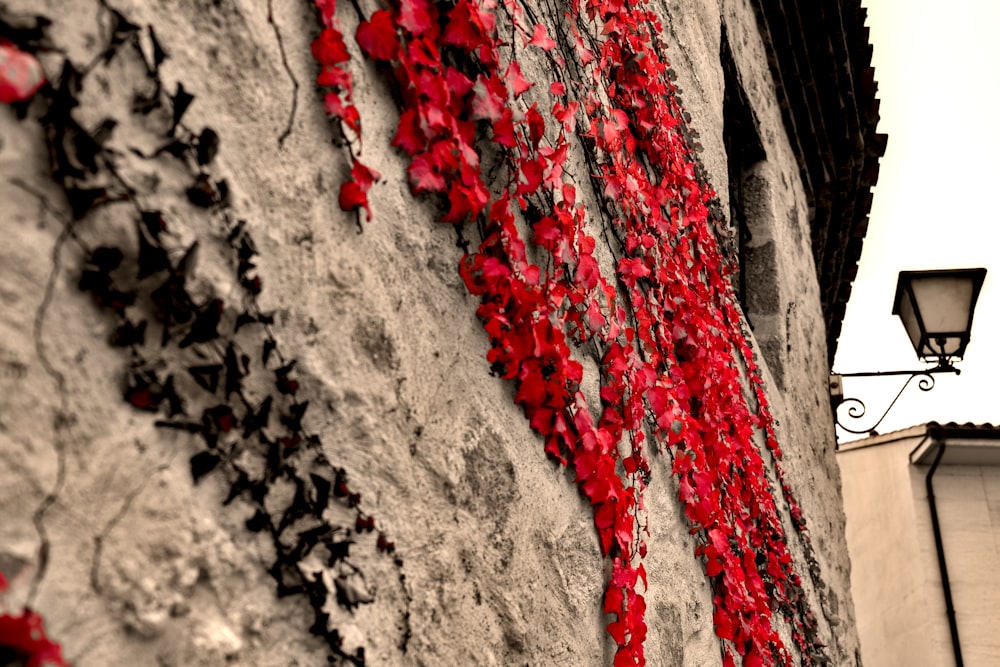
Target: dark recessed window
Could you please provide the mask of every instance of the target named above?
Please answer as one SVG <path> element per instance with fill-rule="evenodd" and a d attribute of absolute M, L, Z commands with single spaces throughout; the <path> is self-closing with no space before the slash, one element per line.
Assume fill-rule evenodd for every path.
<path fill-rule="evenodd" d="M 759 125 L 749 104 L 729 43 L 725 26 L 723 26 L 720 57 L 724 75 L 724 122 L 723 135 L 728 164 L 730 224 L 739 269 L 734 283 L 744 314 L 750 319 L 747 294 L 747 271 L 748 248 L 751 238 L 752 221 L 747 218 L 753 215 L 752 209 L 747 200 L 747 185 L 754 166 L 767 158 L 759 135 Z"/>

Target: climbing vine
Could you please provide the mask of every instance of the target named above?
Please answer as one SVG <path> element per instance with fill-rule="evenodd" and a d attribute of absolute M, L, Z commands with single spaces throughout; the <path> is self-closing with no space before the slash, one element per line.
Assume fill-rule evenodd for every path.
<path fill-rule="evenodd" d="M 245 527 L 270 536 L 275 555 L 269 569 L 279 596 L 304 595 L 314 610 L 315 621 L 309 631 L 325 640 L 332 656 L 342 663 L 365 665 L 364 646 L 346 648 L 330 612 L 333 604 L 349 611 L 374 600 L 373 584 L 351 557 L 351 548 L 361 542 L 392 559 L 404 589 L 403 563 L 385 532 L 377 531 L 374 517 L 362 510 L 362 495 L 350 486 L 346 471 L 333 463 L 319 436 L 303 425 L 310 401 L 301 398 L 295 360 L 286 357 L 271 330 L 274 316 L 257 305 L 263 286 L 256 264 L 257 248 L 245 222 L 231 213 L 227 180 L 214 176 L 212 167 L 221 139 L 213 128 L 192 131 L 182 122 L 194 96 L 178 84 L 174 95 L 163 93 L 158 69 L 167 56 L 150 28 L 147 35 L 156 45 L 150 62 L 138 47 L 140 28 L 112 10 L 111 57 L 140 59 L 156 92 L 140 113 L 160 118 L 162 132 L 151 155 L 137 154 L 140 160 L 166 160 L 188 175 L 184 193 L 191 217 L 209 216 L 220 230 L 234 289 L 228 300 L 198 291 L 195 265 L 200 241 L 183 244 L 171 215 L 155 207 L 156 194 L 128 180 L 111 150 L 95 142 L 86 158 L 103 183 L 81 198 L 76 173 L 57 172 L 80 219 L 107 201 L 126 201 L 133 209 L 131 237 L 135 242 L 83 248 L 87 260 L 78 285 L 116 319 L 111 344 L 128 350 L 130 362 L 123 398 L 136 409 L 162 416 L 155 425 L 193 435 L 202 445 L 189 461 L 195 483 L 214 470 L 222 473 L 231 487 L 225 505 L 240 497 L 255 509 Z M 70 115 L 54 112 L 72 107 L 71 72 L 65 72 L 48 116 L 49 136 L 84 132 Z M 80 163 L 79 149 L 58 163 Z M 49 149 L 58 157 L 68 149 L 58 142 Z"/>
<path fill-rule="evenodd" d="M 44 49 L 47 20 L 38 16 L 32 29 L 9 30 L 0 18 L 0 97 L 25 109 L 34 96 L 47 143 L 52 177 L 65 194 L 69 210 L 63 234 L 80 251 L 82 268 L 76 283 L 113 322 L 109 342 L 129 359 L 121 393 L 126 404 L 153 417 L 159 428 L 189 435 L 197 447 L 188 464 L 195 484 L 210 474 L 221 475 L 230 487 L 224 505 L 240 499 L 254 509 L 245 528 L 269 537 L 274 553 L 268 569 L 280 596 L 304 596 L 315 613 L 310 632 L 326 641 L 331 663 L 365 665 L 365 646 L 346 646 L 338 627 L 337 607 L 348 613 L 374 601 L 375 587 L 353 556 L 352 547 L 383 555 L 395 569 L 401 591 L 409 604 L 402 559 L 389 537 L 363 508 L 362 497 L 319 437 L 304 425 L 309 404 L 300 392 L 295 359 L 286 357 L 272 330 L 274 315 L 257 304 L 264 285 L 256 265 L 257 247 L 246 223 L 232 213 L 228 182 L 213 172 L 222 137 L 211 127 L 193 130 L 183 122 L 195 97 L 178 82 L 170 93 L 159 74 L 168 55 L 151 27 L 141 28 L 108 3 L 100 2 L 98 18 L 103 29 L 98 57 L 81 68 L 65 57 L 60 74 L 47 83 L 34 57 L 1 38 L 12 33 L 25 48 Z M 64 666 L 59 646 L 46 638 L 40 616 L 28 608 L 18 615 L 0 614 L 0 664 L 23 659 L 26 667 Z M 95 70 L 114 78 L 123 70 L 130 70 L 138 87 L 122 108 L 113 108 L 94 130 L 84 127 L 76 114 Z M 223 265 L 225 296 L 199 276 L 199 256 L 207 245 Z M 146 150 L 114 142 L 120 125 L 136 129 Z M 190 239 L 193 220 L 213 228 L 210 238 Z M 404 610 L 399 648 L 405 654 L 409 638 L 408 611 Z M 101 220 L 92 234 L 78 234 L 81 221 Z M 91 573 L 91 589 L 102 593 L 97 568 Z M 16 180 L 21 188 L 39 197 L 30 187 Z M 0 574 L 0 594 L 7 583 Z"/>
<path fill-rule="evenodd" d="M 398 0 L 361 21 L 354 37 L 364 53 L 390 75 L 400 104 L 399 124 L 391 143 L 408 156 L 411 193 L 437 196 L 443 204 L 442 222 L 479 225 L 483 241 L 463 258 L 460 269 L 469 292 L 481 298 L 477 312 L 490 339 L 491 373 L 516 382 L 515 398 L 552 458 L 574 470 L 578 487 L 591 504 L 603 554 L 612 562 L 603 610 L 614 618 L 606 628 L 618 646 L 614 665 L 644 665 L 647 518 L 642 503 L 650 472 L 645 452 L 650 445 L 671 457 L 681 501 L 713 591 L 714 623 L 725 665 L 792 665 L 794 660 L 778 629 L 785 621 L 803 665 L 826 661 L 790 552 L 767 467 L 773 466 L 794 526 L 808 547 L 804 521 L 787 483 L 761 378 L 728 278 L 732 268 L 721 251 L 716 199 L 691 148 L 694 143 L 665 54 L 659 17 L 641 5 L 605 0 L 569 3 L 553 37 L 525 3 L 476 0 Z M 312 45 L 328 115 L 360 145 L 360 113 L 350 102 L 353 85 L 334 0 L 315 0 L 323 30 Z M 618 261 L 607 277 L 595 255 L 596 240 L 586 232 L 588 216 L 566 162 L 576 140 L 581 143 Z M 340 191 L 341 208 L 371 210 L 367 194 L 377 176 L 352 153 L 352 172 Z M 572 350 L 590 341 L 601 351 L 600 406 L 590 405 L 580 388 L 583 371 Z M 556 77 L 544 94 L 525 75 L 523 64 L 543 60 Z M 488 177 L 483 162 L 488 156 L 506 167 L 500 177 Z M 742 382 L 744 371 L 751 387 L 749 398 Z"/>

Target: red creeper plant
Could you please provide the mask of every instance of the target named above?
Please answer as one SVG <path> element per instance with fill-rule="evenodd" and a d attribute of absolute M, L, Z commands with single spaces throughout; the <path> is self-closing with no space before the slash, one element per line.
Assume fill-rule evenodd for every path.
<path fill-rule="evenodd" d="M 0 613 L 0 663 L 22 665 L 26 667 L 68 667 L 69 663 L 63 659 L 61 646 L 49 638 L 45 631 L 42 616 L 30 609 L 23 609 L 18 615 L 5 612 Z M 7 580 L 0 573 L 0 594 L 5 593 L 7 586 Z"/>
<path fill-rule="evenodd" d="M 704 184 L 660 40 L 661 27 L 654 13 L 614 0 L 588 0 L 582 14 L 578 1 L 566 8 L 577 80 L 551 82 L 549 109 L 525 95 L 538 84 L 526 79 L 517 49 L 534 49 L 560 72 L 567 61 L 545 25 L 525 21 L 525 9 L 513 2 L 398 0 L 361 23 L 355 37 L 363 52 L 390 72 L 399 94 L 402 114 L 392 144 L 408 155 L 411 192 L 435 194 L 448 204 L 441 220 L 455 224 L 478 221 L 485 240 L 461 262 L 460 271 L 469 291 L 480 298 L 478 314 L 489 337 L 491 372 L 517 384 L 515 399 L 551 457 L 574 470 L 579 489 L 591 503 L 602 552 L 613 567 L 602 609 L 614 618 L 607 628 L 618 647 L 614 665 L 644 665 L 646 571 L 642 564 L 648 532 L 642 499 L 650 472 L 644 450 L 648 438 L 671 457 L 681 500 L 713 591 L 714 623 L 726 665 L 793 664 L 778 629 L 784 620 L 806 666 L 823 654 L 793 563 L 767 467 L 773 464 L 796 530 L 805 528 L 784 475 L 766 398 L 727 276 L 732 270 L 720 251 L 711 206 L 716 195 Z M 565 167 L 573 134 L 581 136 L 595 186 L 613 220 L 608 231 L 619 241 L 615 276 L 606 279 L 594 255 L 596 240 L 586 232 L 587 212 Z M 580 390 L 583 372 L 570 347 L 593 339 L 602 352 L 600 406 L 591 406 Z M 485 152 L 500 153 L 507 179 L 486 183 L 481 160 Z M 317 2 L 325 34 L 335 22 L 332 2 Z M 511 41 L 501 40 L 497 23 L 501 12 L 511 20 Z M 350 126 L 355 114 L 339 106 L 331 114 Z M 743 373 L 750 379 L 753 404 L 744 392 Z M 768 458 L 754 440 L 760 429 Z M 330 59 L 316 55 L 324 73 Z M 527 229 L 537 250 L 528 250 Z"/>
<path fill-rule="evenodd" d="M 361 118 L 356 106 L 352 103 L 353 89 L 353 74 L 344 64 L 350 62 L 350 55 L 344 42 L 340 24 L 334 13 L 336 6 L 335 0 L 316 0 L 315 4 L 323 26 L 319 36 L 311 43 L 311 51 L 314 58 L 322 67 L 316 80 L 317 84 L 326 90 L 324 97 L 324 106 L 328 116 L 339 120 L 341 133 L 348 128 L 357 142 L 359 155 L 361 146 Z M 369 222 L 372 216 L 367 194 L 371 187 L 381 176 L 358 160 L 348 139 L 347 144 L 351 147 L 352 167 L 350 177 L 343 181 L 339 195 L 339 205 L 346 211 L 364 208 Z"/>

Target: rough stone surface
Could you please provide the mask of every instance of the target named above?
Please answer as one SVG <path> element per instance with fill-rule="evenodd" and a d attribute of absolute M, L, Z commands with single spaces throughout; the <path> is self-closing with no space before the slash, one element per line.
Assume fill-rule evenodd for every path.
<path fill-rule="evenodd" d="M 308 48 L 317 28 L 308 3 L 275 3 L 272 27 L 267 4 L 235 0 L 116 1 L 115 6 L 139 26 L 152 25 L 169 55 L 161 74 L 197 96 L 184 120 L 195 131 L 210 125 L 222 136 L 216 166 L 229 181 L 234 209 L 257 240 L 264 309 L 276 311 L 275 334 L 286 356 L 298 359 L 297 375 L 311 404 L 306 427 L 321 436 L 329 458 L 346 469 L 366 508 L 396 544 L 405 580 L 369 544 L 358 595 L 375 597 L 352 613 L 330 610 L 347 647 L 364 646 L 369 664 L 610 665 L 614 650 L 599 609 L 606 576 L 590 512 L 567 473 L 550 462 L 513 401 L 513 387 L 488 373 L 486 340 L 456 269 L 461 254 L 452 228 L 437 224 L 435 204 L 409 195 L 403 159 L 387 147 L 397 119 L 388 87 L 349 37 L 368 163 L 385 176 L 372 192 L 374 218 L 358 235 L 354 216 L 338 209 L 337 191 L 348 169 L 346 152 L 332 145 Z M 112 324 L 77 287 L 83 256 L 80 245 L 63 234 L 69 212 L 61 191 L 52 183 L 39 126 L 0 106 L 0 507 L 0 570 L 11 582 L 8 605 L 24 604 L 42 567 L 45 571 L 31 600 L 75 665 L 325 665 L 324 644 L 308 633 L 313 611 L 298 597 L 278 598 L 266 569 L 272 546 L 243 526 L 252 513 L 240 500 L 224 506 L 225 483 L 212 474 L 193 486 L 187 460 L 197 450 L 186 433 L 165 431 L 122 401 L 128 358 L 107 343 Z M 834 665 L 852 665 L 857 646 L 832 429 L 826 398 L 826 351 L 802 185 L 784 130 L 752 10 L 741 0 L 656 4 L 687 109 L 701 135 L 705 168 L 724 200 L 727 195 L 720 54 L 721 16 L 768 154 L 757 193 L 767 214 L 754 231 L 754 255 L 769 262 L 751 269 L 769 308 L 750 314 L 765 362 L 774 367 L 770 393 L 791 481 L 807 516 L 819 562 L 813 575 L 799 562 Z M 708 586 L 679 506 L 668 460 L 652 456 L 647 654 L 654 665 L 720 665 Z M 220 231 L 190 211 L 178 183 L 168 177 L 156 186 L 159 205 L 179 219 L 178 234 L 201 241 L 196 272 L 199 288 L 226 301 L 237 289 L 225 270 Z M 50 15 L 52 40 L 80 65 L 91 61 L 102 33 L 97 2 L 8 2 L 9 10 Z M 116 60 L 83 92 L 79 120 L 93 127 L 132 94 L 133 72 Z M 94 245 L 122 230 L 125 211 L 110 205 L 75 226 L 82 243 Z M 291 135 L 278 146 L 293 100 L 293 85 L 283 66 L 273 26 L 279 29 L 290 68 L 300 84 Z M 123 126 L 114 133 L 115 148 L 148 147 L 142 126 Z M 350 36 L 358 19 L 346 5 L 340 13 Z M 130 175 L 142 178 L 143 162 L 132 161 Z"/>

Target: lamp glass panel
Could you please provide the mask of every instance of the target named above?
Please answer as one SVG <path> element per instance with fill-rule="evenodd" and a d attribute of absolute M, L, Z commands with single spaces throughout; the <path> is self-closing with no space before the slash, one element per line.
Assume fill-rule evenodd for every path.
<path fill-rule="evenodd" d="M 931 276 L 916 276 L 911 279 L 911 289 L 918 306 L 925 329 L 925 334 L 930 338 L 935 338 L 938 334 L 957 333 L 965 332 L 969 324 L 969 318 L 973 293 L 973 281 L 969 277 Z"/>
<path fill-rule="evenodd" d="M 925 349 L 917 354 L 921 357 L 954 356 L 959 350 L 962 343 L 962 338 L 958 336 L 948 336 L 944 337 L 929 337 L 925 345 Z M 939 339 L 943 341 L 943 345 L 939 344 Z"/>
<path fill-rule="evenodd" d="M 915 313 L 912 305 L 911 296 L 908 292 L 904 291 L 900 300 L 899 311 L 899 316 L 909 337 L 914 348 L 917 352 L 918 356 L 922 356 L 923 352 L 920 348 L 920 344 L 921 334 Z"/>

